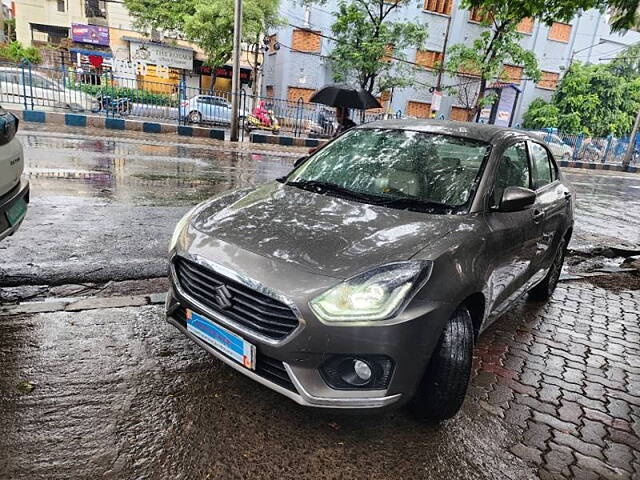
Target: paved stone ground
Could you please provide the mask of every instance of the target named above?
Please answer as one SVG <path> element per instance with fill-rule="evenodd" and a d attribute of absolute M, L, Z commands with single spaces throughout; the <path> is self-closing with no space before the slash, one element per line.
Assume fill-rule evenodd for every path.
<path fill-rule="evenodd" d="M 559 286 L 550 303 L 523 303 L 492 325 L 481 337 L 475 350 L 475 367 L 471 390 L 484 408 L 516 428 L 518 433 L 511 451 L 517 456 L 538 467 L 540 479 L 640 479 L 640 291 L 611 292 L 586 283 L 566 283 Z"/>

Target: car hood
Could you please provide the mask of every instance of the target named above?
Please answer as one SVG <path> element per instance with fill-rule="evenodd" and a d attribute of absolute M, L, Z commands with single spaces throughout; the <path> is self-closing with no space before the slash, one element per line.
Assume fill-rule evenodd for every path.
<path fill-rule="evenodd" d="M 237 197 L 232 194 L 232 201 L 227 204 L 222 200 L 214 200 L 199 210 L 192 220 L 192 226 L 200 232 L 226 243 L 268 258 L 289 263 L 312 273 L 344 279 L 378 265 L 409 259 L 430 243 L 440 238 L 457 227 L 464 217 L 449 215 L 439 215 L 401 210 L 366 204 L 311 192 L 274 182 Z"/>

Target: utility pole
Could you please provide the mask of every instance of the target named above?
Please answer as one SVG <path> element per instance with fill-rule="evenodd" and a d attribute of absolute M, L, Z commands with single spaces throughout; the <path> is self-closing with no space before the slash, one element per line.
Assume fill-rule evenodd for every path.
<path fill-rule="evenodd" d="M 438 72 L 436 80 L 436 84 L 434 88 L 434 93 L 432 99 L 432 117 L 436 118 L 435 117 L 440 108 L 441 97 L 442 97 L 441 91 L 442 79 L 444 71 L 445 60 L 448 41 L 453 12 L 454 7 L 455 9 L 455 4 L 452 4 L 452 13 L 448 16 L 442 53 L 440 64 L 438 67 Z M 437 100 L 435 103 L 434 101 L 437 96 Z"/>
<path fill-rule="evenodd" d="M 234 34 L 233 57 L 232 86 L 232 104 L 230 141 L 237 142 L 239 138 L 239 112 L 240 90 L 241 85 L 240 78 L 241 33 L 242 23 L 242 0 L 235 0 L 234 17 Z"/>
<path fill-rule="evenodd" d="M 630 164 L 635 147 L 636 143 L 635 139 L 640 125 L 640 110 L 636 117 L 632 130 L 628 146 L 622 163 L 624 170 L 627 170 Z"/>

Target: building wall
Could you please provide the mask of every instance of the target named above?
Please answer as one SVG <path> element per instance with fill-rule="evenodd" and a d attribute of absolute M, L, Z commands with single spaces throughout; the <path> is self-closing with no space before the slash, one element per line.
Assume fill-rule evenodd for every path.
<path fill-rule="evenodd" d="M 87 19 L 84 15 L 83 1 L 79 0 L 66 0 L 66 8 L 65 12 L 57 12 L 57 1 L 47 0 L 15 0 L 16 8 L 16 39 L 20 42 L 26 45 L 31 45 L 31 23 L 64 27 L 70 27 L 72 23 L 87 23 Z"/>
<path fill-rule="evenodd" d="M 544 78 L 551 79 L 556 74 L 559 81 L 568 66 L 573 52 L 575 61 L 595 63 L 606 62 L 625 47 L 640 42 L 640 33 L 633 31 L 622 34 L 612 34 L 607 23 L 607 16 L 596 10 L 589 10 L 569 21 L 570 31 L 560 25 L 550 27 L 535 21 L 530 33 L 523 34 L 521 44 L 524 48 L 535 51 L 541 71 L 548 72 Z M 326 60 L 315 55 L 292 51 L 293 25 L 309 28 L 331 37 L 330 27 L 334 20 L 332 13 L 337 10 L 337 0 L 329 0 L 321 6 L 302 7 L 297 0 L 282 0 L 281 12 L 290 24 L 274 32 L 282 47 L 274 54 L 266 54 L 262 94 L 266 95 L 266 86 L 278 98 L 288 98 L 288 87 L 318 88 L 333 83 L 329 66 Z M 418 21 L 427 25 L 429 35 L 426 44 L 426 49 L 442 53 L 448 20 L 451 19 L 448 46 L 460 43 L 470 45 L 482 30 L 476 22 L 470 22 L 471 12 L 458 8 L 459 0 L 454 3 L 450 16 L 431 12 L 424 9 L 424 1 L 417 5 L 413 2 L 394 13 L 392 20 Z M 394 112 L 421 111 L 417 103 L 431 104 L 432 95 L 428 89 L 436 84 L 436 71 L 424 71 L 417 74 L 415 87 L 393 91 L 390 110 Z M 552 83 L 548 81 L 537 84 L 523 77 L 518 86 L 523 90 L 517 104 L 513 124 L 520 123 L 529 103 L 539 97 L 549 100 L 553 94 Z M 462 114 L 460 101 L 454 96 L 444 95 L 439 113 L 449 118 L 452 114 L 459 118 Z M 460 84 L 461 78 L 457 76 L 451 77 L 444 75 L 442 81 L 443 86 Z M 332 48 L 330 40 L 323 37 L 320 54 L 324 56 L 328 55 Z M 416 50 L 405 51 L 407 60 L 416 62 Z"/>

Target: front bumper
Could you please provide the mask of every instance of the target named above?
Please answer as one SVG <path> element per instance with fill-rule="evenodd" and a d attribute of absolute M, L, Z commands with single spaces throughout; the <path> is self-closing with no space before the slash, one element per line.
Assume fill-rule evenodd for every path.
<path fill-rule="evenodd" d="M 0 240 L 15 233 L 24 219 L 24 215 L 19 221 L 13 225 L 10 224 L 6 212 L 17 202 L 22 199 L 28 204 L 29 202 L 30 190 L 29 181 L 22 179 L 20 183 L 4 196 L 0 198 Z"/>
<path fill-rule="evenodd" d="M 186 336 L 213 355 L 241 373 L 305 406 L 345 410 L 375 410 L 401 405 L 410 400 L 423 374 L 444 324 L 449 316 L 448 306 L 417 302 L 414 308 L 407 309 L 403 314 L 403 321 L 392 325 L 359 327 L 329 326 L 318 321 L 308 307 L 307 302 L 296 298 L 290 298 L 300 315 L 300 324 L 288 337 L 277 341 L 267 339 L 238 327 L 220 312 L 207 307 L 188 295 L 177 280 L 173 262 L 170 270 L 171 286 L 167 300 L 167 320 Z M 320 367 L 334 355 L 385 355 L 394 361 L 394 370 L 388 385 L 384 390 L 341 390 L 330 387 L 321 375 Z M 257 347 L 257 366 L 255 371 L 249 370 L 188 331 L 184 314 L 185 307 L 191 309 L 239 335 Z M 274 381 L 274 377 L 261 373 L 260 362 L 277 362 L 286 374 L 288 382 Z M 251 285 L 261 284 L 260 279 L 250 278 Z M 207 261 L 207 266 L 216 268 L 215 264 Z"/>

